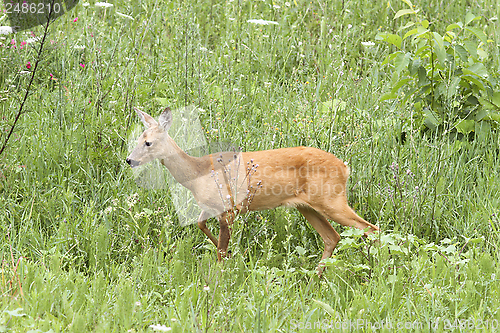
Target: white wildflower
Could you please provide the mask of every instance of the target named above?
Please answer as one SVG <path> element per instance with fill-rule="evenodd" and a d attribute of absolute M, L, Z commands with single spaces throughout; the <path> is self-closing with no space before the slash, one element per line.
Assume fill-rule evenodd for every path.
<path fill-rule="evenodd" d="M 96 2 L 95 5 L 97 7 L 103 7 L 105 8 L 109 7 L 113 7 L 113 4 L 112 4 L 105 2 Z"/>
<path fill-rule="evenodd" d="M 206 292 L 210 291 L 210 287 L 207 285 L 206 284 L 203 288 L 205 292 L 206 290 Z"/>
<path fill-rule="evenodd" d="M 137 203 L 138 199 L 138 195 L 139 194 L 135 193 L 134 194 L 128 197 L 127 200 L 127 204 L 129 208 L 131 208 Z"/>
<path fill-rule="evenodd" d="M 83 50 L 87 47 L 84 45 L 77 45 L 76 43 L 73 47 L 74 49 L 79 50 Z"/>
<path fill-rule="evenodd" d="M 371 41 L 367 41 L 369 42 L 361 42 L 362 45 L 366 47 L 370 47 L 375 45 L 375 43 Z"/>
<path fill-rule="evenodd" d="M 274 21 L 265 20 L 261 19 L 251 19 L 246 22 L 255 24 L 264 25 L 269 25 L 271 24 L 278 25 L 278 22 Z"/>
<path fill-rule="evenodd" d="M 26 41 L 27 45 L 28 44 L 34 43 L 40 40 L 42 38 L 38 37 L 31 37 L 33 38 L 28 38 Z"/>
<path fill-rule="evenodd" d="M 148 327 L 152 328 L 153 331 L 162 332 L 167 332 L 172 330 L 172 328 L 164 325 L 151 325 Z"/>
<path fill-rule="evenodd" d="M 282 8 L 280 6 L 275 4 L 274 6 L 273 4 L 273 8 L 278 9 Z"/>
<path fill-rule="evenodd" d="M 13 27 L 7 26 L 0 26 L 0 34 L 4 34 L 5 35 L 10 34 L 14 32 L 12 28 Z"/>
<path fill-rule="evenodd" d="M 90 5 L 88 2 L 84 2 L 83 1 L 82 6 L 86 7 Z"/>

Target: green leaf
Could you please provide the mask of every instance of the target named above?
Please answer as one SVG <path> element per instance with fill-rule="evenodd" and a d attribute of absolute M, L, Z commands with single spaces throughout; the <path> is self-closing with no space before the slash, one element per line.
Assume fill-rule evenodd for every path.
<path fill-rule="evenodd" d="M 398 90 L 408 82 L 412 79 L 410 78 L 406 78 L 399 80 L 393 87 L 391 91 L 393 93 L 397 93 Z"/>
<path fill-rule="evenodd" d="M 472 33 L 485 44 L 487 43 L 487 38 L 483 31 L 481 29 L 474 27 L 466 27 L 465 29 L 470 32 Z"/>
<path fill-rule="evenodd" d="M 354 270 L 356 271 L 365 270 L 369 270 L 371 269 L 368 265 L 364 264 L 356 264 L 358 265 L 353 265 Z"/>
<path fill-rule="evenodd" d="M 447 238 L 445 238 L 442 240 L 441 241 L 442 244 L 451 244 L 452 242 L 452 240 L 446 237 Z"/>
<path fill-rule="evenodd" d="M 306 252 L 306 251 L 303 247 L 299 246 L 298 247 L 297 245 L 296 250 L 299 255 L 300 256 L 304 256 Z"/>
<path fill-rule="evenodd" d="M 470 132 L 474 131 L 475 121 L 473 120 L 460 120 L 455 126 L 455 127 L 459 133 L 466 134 L 470 133 Z"/>
<path fill-rule="evenodd" d="M 469 54 L 465 48 L 461 45 L 455 45 L 454 48 L 455 52 L 463 62 L 467 62 Z"/>
<path fill-rule="evenodd" d="M 411 8 L 414 8 L 414 6 L 411 2 L 410 0 L 401 0 L 404 2 Z"/>
<path fill-rule="evenodd" d="M 169 105 L 170 101 L 170 100 L 166 98 L 162 98 L 156 97 L 157 98 L 153 98 L 157 101 L 164 107 L 168 105 Z"/>
<path fill-rule="evenodd" d="M 407 68 L 411 57 L 410 53 L 405 53 L 407 54 L 400 53 L 395 59 L 395 69 L 398 74 L 405 68 Z"/>
<path fill-rule="evenodd" d="M 418 72 L 419 67 L 420 67 L 422 62 L 420 58 L 418 57 L 416 57 L 416 58 L 409 62 L 408 68 L 410 75 L 411 76 L 415 76 Z"/>
<path fill-rule="evenodd" d="M 23 308 L 18 308 L 12 311 L 6 310 L 3 312 L 6 313 L 11 316 L 16 317 L 22 317 L 27 315 L 19 312 L 23 311 Z"/>
<path fill-rule="evenodd" d="M 432 130 L 436 129 L 441 123 L 441 119 L 440 121 L 433 111 L 428 108 L 424 108 L 423 110 L 425 117 L 424 122 L 427 127 Z"/>
<path fill-rule="evenodd" d="M 389 275 L 387 278 L 387 282 L 391 284 L 392 284 L 398 281 L 397 275 Z"/>
<path fill-rule="evenodd" d="M 421 65 L 418 69 L 418 87 L 421 87 L 426 85 L 430 83 L 429 79 L 427 78 L 427 74 L 426 69 L 422 66 Z"/>
<path fill-rule="evenodd" d="M 482 48 L 478 48 L 477 51 L 477 53 L 481 60 L 486 60 L 488 57 L 488 53 L 484 50 Z"/>
<path fill-rule="evenodd" d="M 392 92 L 387 92 L 389 93 L 386 93 L 382 95 L 381 94 L 380 100 L 381 102 L 386 100 L 395 99 L 397 98 L 397 95 L 396 94 Z"/>
<path fill-rule="evenodd" d="M 468 81 L 478 88 L 483 91 L 485 91 L 485 88 L 482 82 L 477 79 L 476 77 L 469 75 L 462 75 L 462 79 L 464 79 Z"/>
<path fill-rule="evenodd" d="M 484 119 L 485 120 L 493 121 L 498 122 L 500 123 L 500 113 L 496 112 L 490 112 L 492 111 L 488 112 Z"/>
<path fill-rule="evenodd" d="M 424 27 L 426 30 L 429 26 L 429 22 L 428 20 L 424 20 L 420 22 L 423 28 Z"/>
<path fill-rule="evenodd" d="M 463 44 L 467 50 L 473 57 L 477 57 L 477 44 L 475 41 L 467 40 L 463 42 Z"/>
<path fill-rule="evenodd" d="M 329 305 L 321 301 L 315 299 L 311 299 L 315 302 L 329 314 L 333 317 L 335 318 L 336 317 L 336 313 L 334 309 Z"/>
<path fill-rule="evenodd" d="M 463 73 L 466 74 L 470 74 L 475 75 L 482 78 L 486 78 L 488 76 L 488 72 L 486 68 L 483 63 L 477 62 L 471 66 L 468 67 L 463 69 Z"/>
<path fill-rule="evenodd" d="M 404 39 L 405 39 L 410 36 L 416 34 L 418 31 L 418 29 L 416 28 L 411 30 L 407 32 L 406 32 L 403 38 Z"/>
<path fill-rule="evenodd" d="M 471 244 L 475 244 L 484 242 L 484 237 L 483 236 L 475 238 L 467 239 L 467 242 Z"/>
<path fill-rule="evenodd" d="M 447 88 L 447 99 L 452 99 L 457 93 L 461 78 L 457 76 L 453 76 L 455 77 L 452 77 L 451 82 Z"/>
<path fill-rule="evenodd" d="M 434 40 L 435 41 L 434 48 L 439 61 L 441 65 L 445 66 L 446 54 L 446 52 L 444 48 L 443 37 L 439 34 L 437 32 L 433 32 Z"/>
<path fill-rule="evenodd" d="M 487 99 L 480 97 L 478 97 L 479 102 L 483 107 L 484 109 L 495 110 L 500 110 L 500 107 L 496 105 L 491 101 Z M 476 120 L 481 120 L 482 118 L 477 119 L 477 114 L 476 116 Z M 483 118 L 486 117 L 486 113 L 483 116 Z M 486 110 L 484 111 L 486 112 Z"/>
<path fill-rule="evenodd" d="M 461 22 L 457 22 L 459 23 L 454 23 L 447 26 L 446 31 L 450 31 L 454 29 L 461 29 L 463 25 L 462 24 Z"/>
<path fill-rule="evenodd" d="M 469 11 L 466 15 L 465 20 L 465 25 L 467 25 L 473 21 L 478 20 L 482 17 L 478 16 L 476 16 L 470 12 Z"/>
<path fill-rule="evenodd" d="M 416 11 L 412 9 L 402 9 L 397 12 L 394 18 L 395 19 L 396 19 L 402 16 L 412 14 L 416 14 Z"/>
<path fill-rule="evenodd" d="M 475 121 L 480 121 L 485 118 L 488 114 L 488 110 L 487 110 L 484 108 L 479 108 L 474 117 Z M 482 105 L 484 104 L 482 103 L 481 102 L 482 98 L 480 96 L 478 99 L 481 104 Z"/>
<path fill-rule="evenodd" d="M 399 49 L 401 48 L 402 40 L 402 39 L 399 35 L 393 34 L 384 33 L 380 33 L 376 35 L 375 39 L 377 40 L 381 40 L 381 39 L 389 43 L 394 45 Z"/>
<path fill-rule="evenodd" d="M 343 237 L 358 236 L 362 236 L 364 235 L 364 231 L 356 228 L 349 228 L 342 232 L 341 235 Z"/>
<path fill-rule="evenodd" d="M 500 91 L 497 91 L 493 93 L 491 100 L 491 102 L 497 106 L 497 108 L 499 108 L 500 110 Z"/>
<path fill-rule="evenodd" d="M 415 36 L 417 38 L 426 38 L 426 34 L 431 31 L 428 29 L 423 28 L 425 27 L 419 27 L 417 28 L 418 32 Z"/>
<path fill-rule="evenodd" d="M 390 244 L 388 247 L 390 251 L 395 252 L 393 253 L 403 254 L 407 254 L 408 252 L 407 248 L 401 248 L 401 246 L 393 244 Z"/>

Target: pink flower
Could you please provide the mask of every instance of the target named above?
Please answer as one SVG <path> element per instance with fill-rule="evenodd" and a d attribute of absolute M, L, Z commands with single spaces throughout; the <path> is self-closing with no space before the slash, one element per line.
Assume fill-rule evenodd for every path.
<path fill-rule="evenodd" d="M 31 64 L 29 61 L 26 66 L 27 69 L 30 69 L 31 68 Z"/>
<path fill-rule="evenodd" d="M 51 80 L 54 78 L 52 73 L 49 74 L 51 78 Z"/>
<path fill-rule="evenodd" d="M 21 44 L 21 46 L 23 46 L 27 44 L 27 42 L 26 41 L 22 41 Z"/>
<path fill-rule="evenodd" d="M 77 22 L 78 18 L 77 16 L 73 21 L 73 22 Z"/>
<path fill-rule="evenodd" d="M 85 64 L 81 63 L 79 65 L 83 68 L 85 68 Z"/>

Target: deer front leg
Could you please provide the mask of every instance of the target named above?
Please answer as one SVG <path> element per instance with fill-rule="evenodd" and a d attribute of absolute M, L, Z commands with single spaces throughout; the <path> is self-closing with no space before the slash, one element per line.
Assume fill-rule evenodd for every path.
<path fill-rule="evenodd" d="M 229 244 L 230 236 L 230 227 L 234 219 L 234 213 L 231 209 L 231 211 L 225 212 L 219 216 L 219 221 L 220 227 L 218 244 L 217 248 L 218 252 L 217 251 L 218 260 L 222 262 L 222 258 L 227 257 L 227 249 Z"/>
<path fill-rule="evenodd" d="M 198 226 L 207 236 L 215 246 L 216 247 L 218 247 L 218 243 L 216 238 L 215 237 L 206 226 L 206 222 L 209 217 L 209 214 L 206 212 L 204 211 L 203 210 L 198 219 Z"/>

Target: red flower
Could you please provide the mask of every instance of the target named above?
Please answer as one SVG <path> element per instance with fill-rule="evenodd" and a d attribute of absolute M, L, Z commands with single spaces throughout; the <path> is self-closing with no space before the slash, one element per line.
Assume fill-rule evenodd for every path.
<path fill-rule="evenodd" d="M 30 69 L 31 68 L 31 64 L 29 61 L 26 66 L 27 69 Z"/>
<path fill-rule="evenodd" d="M 79 65 L 83 68 L 85 68 L 85 64 L 81 63 Z"/>
<path fill-rule="evenodd" d="M 73 22 L 77 22 L 78 18 L 77 16 L 73 21 Z"/>

